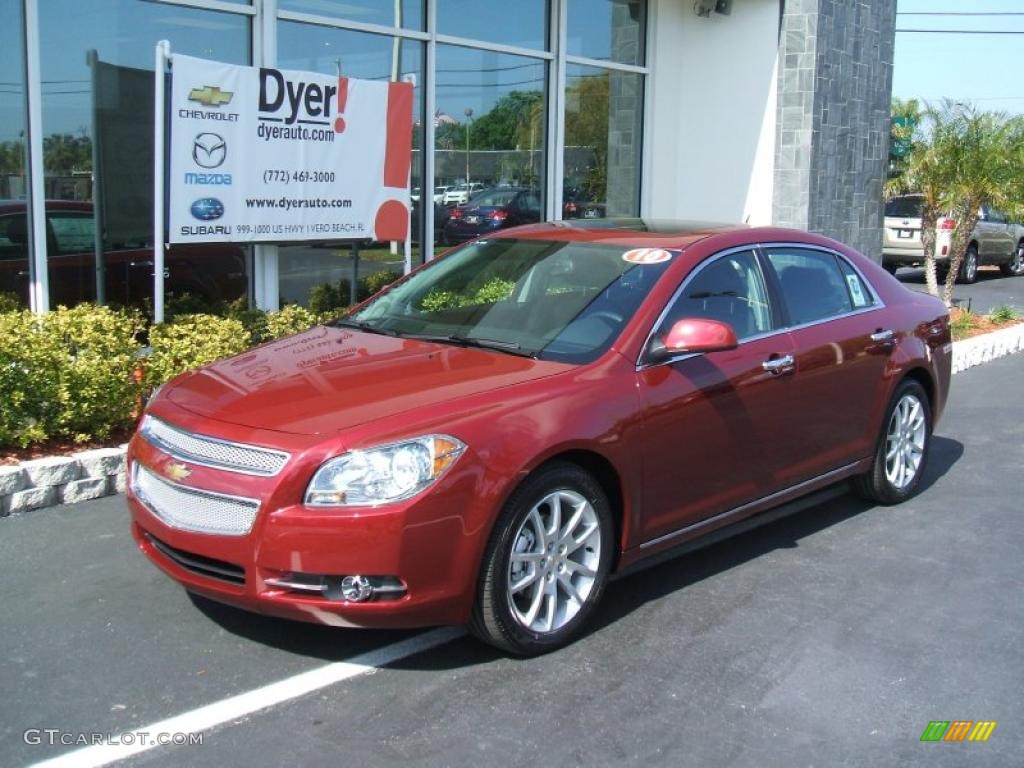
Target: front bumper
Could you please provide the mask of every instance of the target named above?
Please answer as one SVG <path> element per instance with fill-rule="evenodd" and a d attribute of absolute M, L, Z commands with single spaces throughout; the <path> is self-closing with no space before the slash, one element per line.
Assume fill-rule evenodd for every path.
<path fill-rule="evenodd" d="M 159 515 L 129 486 L 127 497 L 132 517 L 132 532 L 139 548 L 151 561 L 188 590 L 214 600 L 258 613 L 334 626 L 391 628 L 466 623 L 471 610 L 482 535 L 465 521 L 485 503 L 474 491 L 476 484 L 472 472 L 459 470 L 459 464 L 427 491 L 407 501 L 375 508 L 309 509 L 301 504 L 301 492 L 320 459 L 311 460 L 308 473 L 295 468 L 295 457 L 278 477 L 252 477 L 189 464 L 188 487 L 258 499 L 261 505 L 250 530 L 235 536 L 180 529 L 167 515 Z M 322 577 L 336 585 L 344 575 L 394 579 L 405 589 L 379 593 L 366 602 L 348 602 L 334 589 L 322 594 L 284 587 L 279 584 Z M 137 435 L 128 450 L 129 478 L 138 464 L 165 478 L 168 466 L 180 462 Z"/>

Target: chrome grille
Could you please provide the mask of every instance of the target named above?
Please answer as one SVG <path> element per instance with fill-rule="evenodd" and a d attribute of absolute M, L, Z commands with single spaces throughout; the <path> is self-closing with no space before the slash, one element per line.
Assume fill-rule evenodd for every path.
<path fill-rule="evenodd" d="M 170 425 L 152 416 L 146 415 L 139 428 L 140 434 L 149 442 L 161 450 L 177 458 L 190 463 L 246 474 L 272 476 L 280 472 L 290 457 L 288 453 L 236 443 L 202 435 L 191 434 Z"/>
<path fill-rule="evenodd" d="M 142 503 L 155 515 L 168 525 L 175 528 L 204 533 L 238 536 L 247 534 L 251 529 L 259 508 L 257 500 L 216 493 L 175 484 L 163 479 L 136 462 L 132 472 L 132 490 Z"/>

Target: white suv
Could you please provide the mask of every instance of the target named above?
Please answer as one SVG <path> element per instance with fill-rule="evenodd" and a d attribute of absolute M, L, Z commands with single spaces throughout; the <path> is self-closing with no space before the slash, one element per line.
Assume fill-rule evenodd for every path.
<path fill-rule="evenodd" d="M 472 183 L 461 183 L 445 191 L 443 198 L 443 205 L 460 205 L 466 203 L 473 194 L 484 189 L 483 183 L 470 182 Z"/>

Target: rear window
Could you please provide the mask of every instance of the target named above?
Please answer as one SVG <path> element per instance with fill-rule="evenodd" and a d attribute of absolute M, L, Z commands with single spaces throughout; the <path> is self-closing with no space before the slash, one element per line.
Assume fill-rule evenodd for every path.
<path fill-rule="evenodd" d="M 923 198 L 916 196 L 911 197 L 897 197 L 887 202 L 885 208 L 885 215 L 888 216 L 906 218 L 920 218 L 923 204 Z"/>

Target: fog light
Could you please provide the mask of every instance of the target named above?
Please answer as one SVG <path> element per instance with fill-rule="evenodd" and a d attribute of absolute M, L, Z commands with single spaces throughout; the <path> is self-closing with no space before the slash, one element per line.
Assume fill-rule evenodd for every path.
<path fill-rule="evenodd" d="M 345 600 L 352 602 L 362 602 L 367 600 L 372 597 L 374 590 L 373 586 L 368 578 L 360 575 L 346 576 L 341 583 L 341 592 Z"/>

